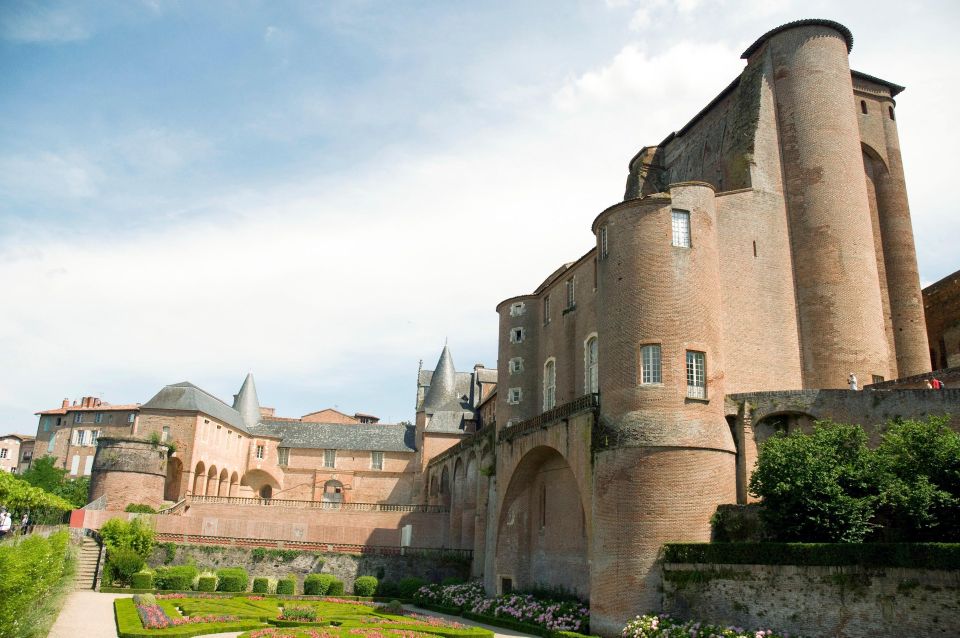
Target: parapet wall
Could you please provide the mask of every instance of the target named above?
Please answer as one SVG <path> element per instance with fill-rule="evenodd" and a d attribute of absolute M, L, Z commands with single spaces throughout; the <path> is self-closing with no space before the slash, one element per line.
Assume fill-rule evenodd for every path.
<path fill-rule="evenodd" d="M 922 569 L 762 565 L 716 565 L 667 563 L 663 565 L 663 612 L 675 617 L 743 627 L 751 630 L 772 629 L 807 636 L 829 636 L 839 638 L 900 638 L 904 636 L 953 636 L 960 625 L 960 572 Z"/>

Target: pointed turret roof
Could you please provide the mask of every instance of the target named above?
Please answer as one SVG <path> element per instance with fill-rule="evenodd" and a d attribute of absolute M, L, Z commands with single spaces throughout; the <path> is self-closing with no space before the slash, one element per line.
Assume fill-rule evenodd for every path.
<path fill-rule="evenodd" d="M 424 399 L 423 408 L 425 412 L 430 413 L 445 410 L 456 410 L 461 409 L 459 396 L 457 394 L 456 372 L 449 348 L 445 344 L 431 379 L 430 384 Z"/>
<path fill-rule="evenodd" d="M 243 420 L 244 426 L 249 429 L 257 425 L 260 419 L 260 406 L 252 373 L 248 373 L 238 393 L 235 397 L 233 408 L 239 412 Z"/>

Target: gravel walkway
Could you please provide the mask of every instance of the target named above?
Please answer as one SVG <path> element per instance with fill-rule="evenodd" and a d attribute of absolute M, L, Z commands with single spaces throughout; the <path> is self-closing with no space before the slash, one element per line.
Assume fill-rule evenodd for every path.
<path fill-rule="evenodd" d="M 84 590 L 78 590 L 69 594 L 64 605 L 47 638 L 75 638 L 80 635 L 86 638 L 117 638 L 113 609 L 113 600 L 130 595 L 123 594 L 102 593 Z M 533 638 L 528 634 L 483 624 L 466 619 L 434 612 L 408 605 L 404 608 L 419 614 L 434 616 L 467 625 L 481 627 L 493 631 L 496 638 Z M 236 638 L 241 632 L 209 634 L 203 638 Z"/>

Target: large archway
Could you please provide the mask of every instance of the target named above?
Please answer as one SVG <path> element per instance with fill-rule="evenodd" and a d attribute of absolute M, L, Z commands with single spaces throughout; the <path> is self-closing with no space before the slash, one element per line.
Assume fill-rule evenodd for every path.
<path fill-rule="evenodd" d="M 244 487 L 249 488 L 250 492 L 244 491 L 244 495 L 249 494 L 254 497 L 269 499 L 275 497 L 275 492 L 281 488 L 280 484 L 270 473 L 257 469 L 245 472 L 239 484 Z"/>
<path fill-rule="evenodd" d="M 339 504 L 344 502 L 344 485 L 339 481 L 330 479 L 324 483 L 322 498 L 324 503 Z"/>
<path fill-rule="evenodd" d="M 588 542 L 583 502 L 574 474 L 565 458 L 556 449 L 543 446 L 532 449 L 522 458 L 510 478 L 501 509 L 499 513 L 496 558 L 496 583 L 499 591 L 538 588 L 562 588 L 571 590 L 585 599 L 589 596 Z"/>
<path fill-rule="evenodd" d="M 167 501 L 179 501 L 181 494 L 181 488 L 183 476 L 183 465 L 181 460 L 176 457 L 169 457 L 167 465 L 167 473 L 164 490 L 164 499 Z"/>
<path fill-rule="evenodd" d="M 206 496 L 214 496 L 214 497 L 218 495 L 218 482 L 219 472 L 216 466 L 210 466 L 207 473 L 207 477 Z"/>
<path fill-rule="evenodd" d="M 202 496 L 206 494 L 205 487 L 206 489 L 206 468 L 204 463 L 201 461 L 197 463 L 195 469 L 193 490 L 193 494 L 197 496 Z"/>

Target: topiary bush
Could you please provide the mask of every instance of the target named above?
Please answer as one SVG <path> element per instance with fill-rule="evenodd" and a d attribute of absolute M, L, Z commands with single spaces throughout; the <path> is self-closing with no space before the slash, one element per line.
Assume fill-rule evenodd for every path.
<path fill-rule="evenodd" d="M 378 581 L 376 577 L 372 576 L 361 576 L 356 579 L 354 583 L 353 590 L 354 595 L 359 596 L 373 596 L 377 589 Z"/>
<path fill-rule="evenodd" d="M 154 584 L 157 589 L 164 590 L 189 590 L 192 588 L 194 579 L 198 577 L 198 569 L 192 565 L 177 565 L 179 566 L 161 567 L 156 568 L 154 575 Z"/>
<path fill-rule="evenodd" d="M 304 580 L 303 590 L 305 595 L 311 595 L 324 596 L 329 594 L 331 586 L 334 582 L 338 582 L 336 578 L 330 574 L 308 574 Z"/>
<path fill-rule="evenodd" d="M 409 599 L 422 587 L 428 583 L 425 579 L 418 577 L 407 577 L 400 580 L 398 584 L 398 593 L 403 598 Z"/>
<path fill-rule="evenodd" d="M 258 577 L 259 578 L 254 578 L 252 588 L 252 593 L 269 593 L 270 585 L 268 578 Z"/>
<path fill-rule="evenodd" d="M 157 510 L 153 507 L 147 504 L 138 504 L 130 503 L 125 507 L 124 511 L 131 513 L 143 513 L 156 514 Z"/>
<path fill-rule="evenodd" d="M 141 571 L 132 575 L 131 580 L 132 589 L 153 589 L 153 573 L 146 571 Z"/>
<path fill-rule="evenodd" d="M 107 566 L 112 579 L 125 586 L 130 585 L 133 575 L 141 571 L 145 564 L 144 558 L 134 550 L 126 548 L 108 549 L 107 556 Z"/>
<path fill-rule="evenodd" d="M 198 580 L 197 591 L 204 592 L 214 592 L 217 588 L 217 576 L 200 576 Z"/>
<path fill-rule="evenodd" d="M 397 581 L 387 580 L 380 580 L 376 592 L 377 596 L 384 597 L 395 597 L 400 595 L 399 587 Z"/>
<path fill-rule="evenodd" d="M 245 592 L 247 588 L 249 580 L 248 574 L 244 568 L 224 568 L 217 570 L 218 584 L 217 590 L 227 592 Z"/>
<path fill-rule="evenodd" d="M 276 593 L 280 595 L 295 595 L 297 582 L 295 578 L 289 576 L 278 581 L 276 588 Z"/>
<path fill-rule="evenodd" d="M 326 593 L 329 596 L 341 596 L 345 594 L 345 587 L 343 582 L 338 579 L 334 579 L 330 584 Z"/>
<path fill-rule="evenodd" d="M 388 614 L 402 616 L 404 612 L 402 603 L 398 600 L 394 599 L 387 604 L 382 607 L 382 611 Z"/>

